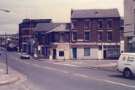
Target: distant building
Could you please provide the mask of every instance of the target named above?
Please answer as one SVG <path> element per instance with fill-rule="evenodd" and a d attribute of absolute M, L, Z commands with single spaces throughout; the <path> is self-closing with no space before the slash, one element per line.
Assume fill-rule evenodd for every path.
<path fill-rule="evenodd" d="M 37 24 L 42 23 L 48 23 L 52 22 L 51 19 L 24 19 L 19 25 L 19 51 L 21 52 L 25 52 L 29 54 L 33 54 L 32 47 L 32 42 L 34 37 L 33 36 L 33 30 L 36 26 Z"/>
<path fill-rule="evenodd" d="M 7 48 L 7 50 L 12 51 L 17 51 L 18 49 L 18 41 L 19 37 L 18 39 L 18 34 L 3 34 L 1 35 L 0 36 L 0 46 L 3 47 Z"/>
<path fill-rule="evenodd" d="M 125 52 L 135 52 L 135 0 L 124 0 L 124 30 L 125 44 Z"/>
<path fill-rule="evenodd" d="M 72 28 L 71 29 L 72 35 L 71 44 L 70 42 L 71 50 L 71 58 L 74 59 L 111 59 L 118 58 L 120 54 L 120 17 L 119 13 L 117 9 L 92 9 L 88 10 L 72 10 L 71 13 L 71 24 Z"/>

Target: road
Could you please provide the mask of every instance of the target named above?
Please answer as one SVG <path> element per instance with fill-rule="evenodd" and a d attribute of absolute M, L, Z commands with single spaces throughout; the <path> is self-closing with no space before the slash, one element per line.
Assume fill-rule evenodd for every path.
<path fill-rule="evenodd" d="M 32 60 L 34 59 L 28 60 L 22 60 L 19 58 L 19 54 L 15 52 L 8 52 L 8 62 L 10 67 L 21 73 L 27 77 L 27 81 L 26 83 L 29 88 L 30 86 L 30 90 L 135 90 L 135 78 L 134 80 L 124 79 L 121 75 L 120 73 L 116 72 L 107 71 L 95 69 L 82 68 L 71 66 L 58 65 L 54 63 L 47 60 L 42 61 Z M 0 52 L 3 54 L 0 57 L 1 62 L 5 63 L 4 62 L 5 59 L 4 52 Z"/>

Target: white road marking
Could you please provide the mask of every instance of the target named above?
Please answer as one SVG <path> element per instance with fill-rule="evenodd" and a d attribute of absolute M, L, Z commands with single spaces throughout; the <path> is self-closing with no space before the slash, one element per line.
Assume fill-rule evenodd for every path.
<path fill-rule="evenodd" d="M 80 67 L 79 66 L 71 64 L 60 63 L 56 63 L 54 62 L 53 64 L 61 65 L 66 66 L 76 67 Z"/>
<path fill-rule="evenodd" d="M 86 75 L 78 73 L 75 73 L 72 75 L 77 76 L 84 78 L 90 78 Z"/>
<path fill-rule="evenodd" d="M 122 86 L 130 88 L 134 88 L 135 90 L 135 86 L 134 85 L 130 85 L 123 83 L 115 82 L 110 80 L 104 79 L 99 79 L 92 77 L 90 77 L 86 75 L 78 73 L 73 73 L 72 75 L 84 78 L 98 81 L 108 83 L 115 85 Z M 64 70 L 60 70 L 55 68 L 49 67 L 41 66 L 37 64 L 31 64 L 31 63 L 19 60 L 17 60 L 28 65 L 31 65 L 39 68 L 46 69 L 50 70 L 55 71 L 61 72 L 67 74 L 71 72 L 69 72 Z M 19 58 L 15 58 L 16 60 Z"/>

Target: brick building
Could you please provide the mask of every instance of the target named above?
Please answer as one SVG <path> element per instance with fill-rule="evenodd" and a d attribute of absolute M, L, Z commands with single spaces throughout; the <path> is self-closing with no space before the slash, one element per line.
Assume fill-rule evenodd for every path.
<path fill-rule="evenodd" d="M 110 58 L 115 59 L 113 58 L 118 58 L 120 53 L 120 17 L 119 13 L 117 9 L 91 9 L 89 10 L 72 10 L 71 13 L 71 23 L 72 29 L 71 27 L 72 36 L 71 43 L 70 45 L 72 50 L 71 54 L 73 59 L 106 59 Z"/>
<path fill-rule="evenodd" d="M 87 59 L 114 59 L 119 57 L 120 53 L 120 41 L 121 23 L 121 19 L 119 13 L 117 9 L 86 9 L 84 10 L 72 10 L 71 13 L 71 22 L 69 23 L 55 23 L 51 22 L 51 19 L 39 20 L 33 20 L 35 21 L 29 20 L 24 20 L 20 25 L 19 37 L 20 46 L 20 50 L 28 52 L 29 54 L 32 53 L 37 56 L 49 59 L 63 59 L 61 60 L 68 59 L 74 60 L 78 59 L 82 60 Z"/>
<path fill-rule="evenodd" d="M 25 52 L 29 54 L 33 54 L 32 46 L 33 42 L 32 44 L 34 37 L 33 31 L 37 24 L 42 23 L 50 23 L 51 21 L 51 19 L 24 19 L 19 25 L 19 51 L 21 52 Z"/>

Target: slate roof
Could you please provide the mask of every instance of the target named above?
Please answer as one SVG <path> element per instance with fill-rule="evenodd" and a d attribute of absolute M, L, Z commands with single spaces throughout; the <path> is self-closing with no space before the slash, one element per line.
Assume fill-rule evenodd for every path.
<path fill-rule="evenodd" d="M 54 28 L 46 33 L 55 32 L 67 32 L 71 29 L 70 28 L 69 29 L 67 25 L 70 25 L 66 23 L 61 23 L 60 25 L 55 28 Z"/>
<path fill-rule="evenodd" d="M 55 28 L 61 24 L 58 23 L 41 23 L 37 24 L 37 25 L 34 29 L 34 31 L 46 31 L 46 32 L 51 30 Z"/>
<path fill-rule="evenodd" d="M 34 31 L 42 31 L 49 32 L 53 32 L 66 31 L 70 29 L 68 27 L 67 29 L 67 24 L 65 23 L 41 23 L 37 24 L 37 25 L 34 29 Z"/>
<path fill-rule="evenodd" d="M 71 13 L 71 18 L 99 18 L 112 17 L 120 17 L 119 13 L 117 9 L 81 9 L 79 10 L 72 10 Z"/>
<path fill-rule="evenodd" d="M 24 18 L 23 23 L 48 23 L 52 22 L 52 19 L 25 19 Z"/>

